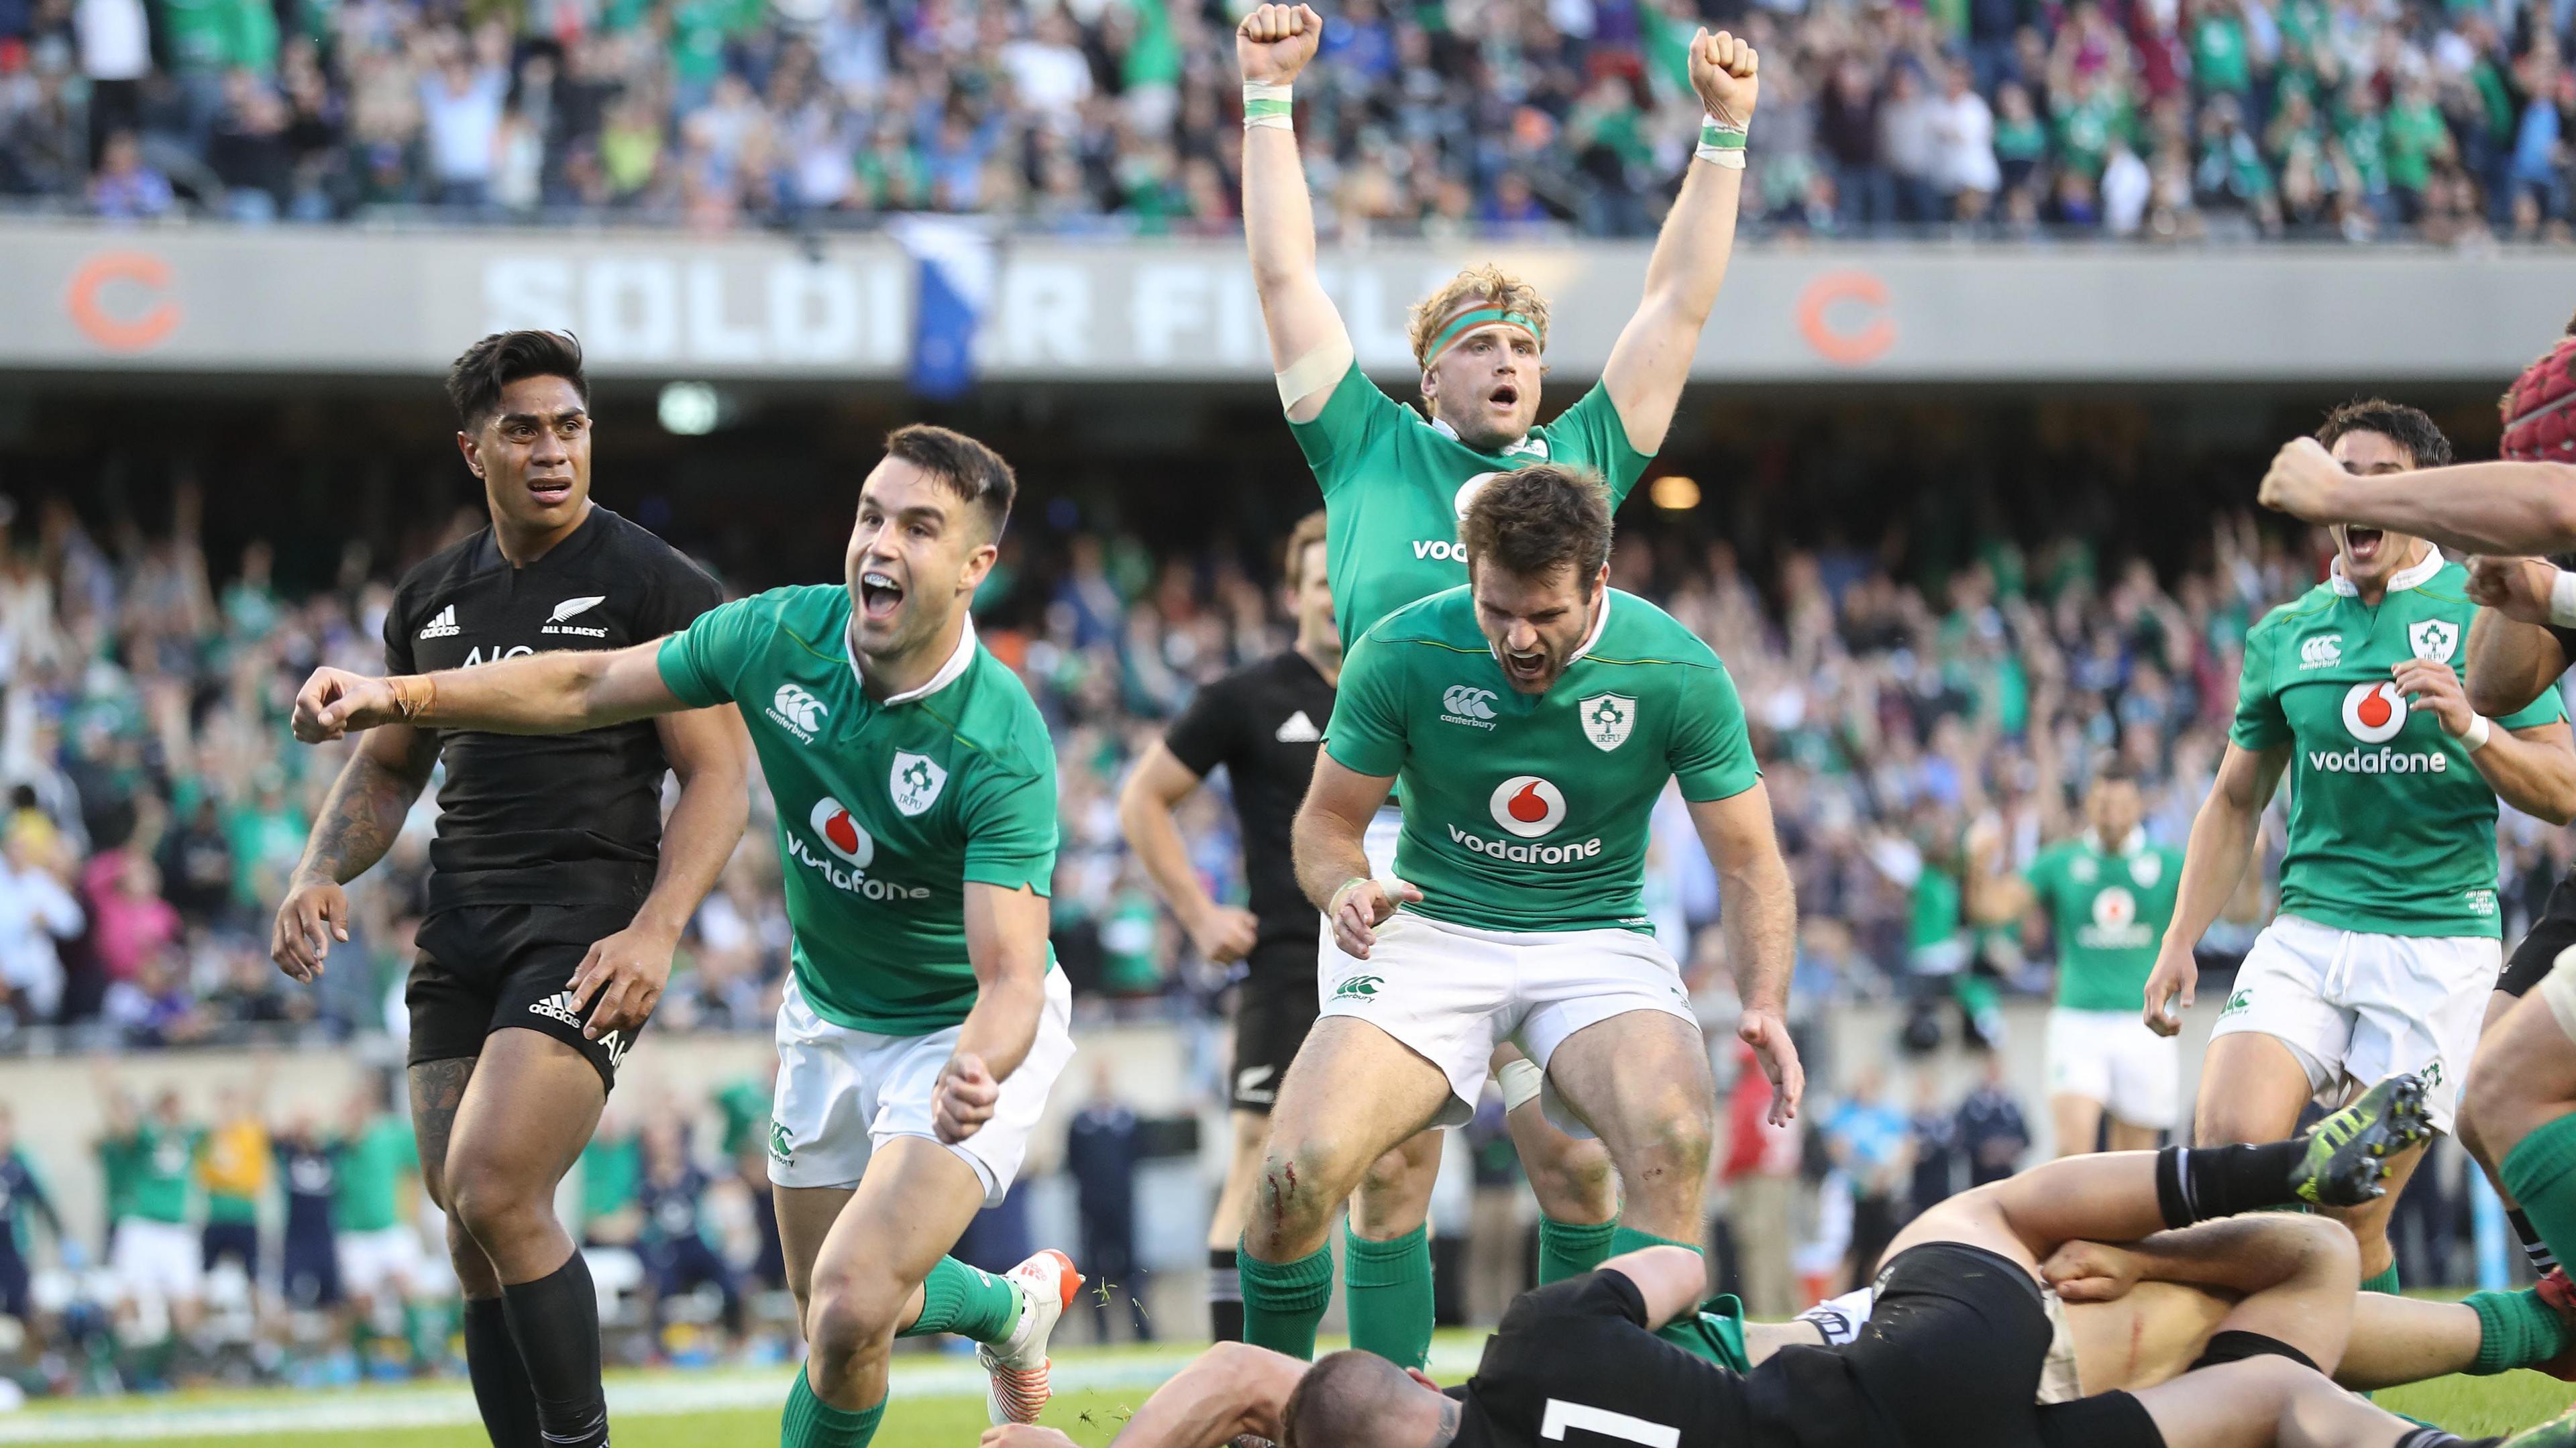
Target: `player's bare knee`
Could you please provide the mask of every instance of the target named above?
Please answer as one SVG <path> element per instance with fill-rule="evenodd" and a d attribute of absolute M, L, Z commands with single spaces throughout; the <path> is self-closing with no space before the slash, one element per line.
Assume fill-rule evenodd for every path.
<path fill-rule="evenodd" d="M 2456 1133 L 2463 1146 L 2482 1162 L 2492 1164 L 2544 1118 L 2545 1104 L 2535 1099 L 2527 1081 L 2493 1057 L 2495 1053 L 2482 1053 L 2468 1075 L 2456 1114 Z"/>
<path fill-rule="evenodd" d="M 1579 1140 L 1555 1134 L 1549 1148 L 1524 1156 L 1524 1165 L 1533 1194 L 1546 1216 L 1561 1222 L 1594 1222 L 1606 1220 L 1617 1210 L 1617 1177 L 1608 1150 L 1598 1140 Z"/>
<path fill-rule="evenodd" d="M 451 1214 L 479 1244 L 488 1245 L 515 1229 L 524 1227 L 533 1216 L 550 1209 L 550 1191 L 544 1207 L 511 1173 L 494 1163 L 472 1158 L 449 1162 L 446 1185 Z"/>
<path fill-rule="evenodd" d="M 805 1322 L 810 1351 L 836 1368 L 873 1350 L 886 1351 L 897 1332 L 899 1315 L 910 1294 L 889 1279 L 881 1280 L 865 1275 L 853 1274 L 817 1278 L 812 1285 Z"/>
<path fill-rule="evenodd" d="M 1258 1255 L 1278 1243 L 1307 1240 L 1323 1232 L 1332 1211 L 1357 1183 L 1353 1180 L 1333 1181 L 1336 1152 L 1330 1143 L 1310 1140 L 1283 1142 L 1275 1136 L 1262 1162 L 1244 1235 Z"/>
<path fill-rule="evenodd" d="M 1697 1184 L 1705 1179 L 1712 1153 L 1712 1126 L 1705 1112 L 1685 1104 L 1678 1109 L 1659 1111 L 1643 1129 L 1635 1132 L 1625 1152 L 1618 1152 L 1620 1172 L 1637 1191 L 1654 1190 L 1683 1182 Z"/>

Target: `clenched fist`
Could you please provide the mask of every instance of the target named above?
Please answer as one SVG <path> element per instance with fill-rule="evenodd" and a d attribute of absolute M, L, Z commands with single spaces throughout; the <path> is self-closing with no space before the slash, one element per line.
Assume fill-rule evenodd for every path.
<path fill-rule="evenodd" d="M 2553 596 L 2560 569 L 2543 559 L 2477 556 L 2467 559 L 2468 577 L 2467 592 L 2472 601 L 2520 623 L 2545 625 L 2551 622 Z"/>
<path fill-rule="evenodd" d="M 1734 128 L 1748 125 L 1756 106 L 1758 94 L 1758 55 L 1751 43 L 1722 30 L 1712 34 L 1703 28 L 1696 33 L 1689 51 L 1690 79 L 1709 117 Z"/>
<path fill-rule="evenodd" d="M 1310 5 L 1266 3 L 1258 6 L 1238 25 L 1237 54 L 1243 81 L 1248 84 L 1290 84 L 1316 53 L 1322 30 L 1322 19 Z"/>
<path fill-rule="evenodd" d="M 2258 488 L 2258 501 L 2264 506 L 2319 525 L 2339 522 L 2339 492 L 2348 474 L 2343 464 L 2312 437 L 2299 437 L 2281 447 Z"/>

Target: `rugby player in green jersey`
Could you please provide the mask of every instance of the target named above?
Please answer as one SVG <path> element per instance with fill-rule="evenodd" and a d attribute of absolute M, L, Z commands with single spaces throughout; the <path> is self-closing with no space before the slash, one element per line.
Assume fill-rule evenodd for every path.
<path fill-rule="evenodd" d="M 2045 923 L 2057 960 L 2056 999 L 2048 1025 L 2047 1067 L 2056 1149 L 2061 1156 L 2091 1152 L 2108 1116 L 2107 1148 L 2114 1151 L 2152 1149 L 2178 1119 L 2179 1041 L 2146 1029 L 2134 1013 L 2172 914 L 2184 862 L 2180 850 L 2147 841 L 2142 828 L 2143 803 L 2135 774 L 2115 758 L 2098 764 L 2084 800 L 2085 831 L 2046 848 L 1997 894 L 2003 905 L 1989 914 L 2005 919 L 2024 913 Z"/>
<path fill-rule="evenodd" d="M 1335 1209 L 1378 1155 L 1429 1127 L 1466 1121 L 1499 1041 L 1515 1036 L 1544 1074 L 1543 1106 L 1560 1127 L 1599 1136 L 1619 1172 L 1625 1200 L 1612 1251 L 1699 1236 L 1715 1104 L 1708 1058 L 1675 963 L 1658 947 L 1640 898 L 1649 816 L 1666 783 L 1676 781 L 1719 874 L 1732 963 L 1744 1009 L 1741 1030 L 1775 1085 L 1772 1119 L 1786 1120 L 1804 1084 L 1783 1020 L 1794 927 L 1792 890 L 1733 684 L 1709 648 L 1650 602 L 1607 588 L 1608 494 L 1588 472 L 1548 463 L 1505 473 L 1480 490 L 1460 526 L 1473 582 L 1395 612 L 1365 634 L 1346 661 L 1314 782 L 1292 830 L 1299 885 L 1327 917 L 1335 942 L 1319 964 L 1323 1011 L 1281 1086 L 1240 1260 L 1247 1343 L 1308 1357 L 1332 1282 L 1326 1235 Z M 1376 874 L 1364 849 L 1365 829 L 1399 778 L 1407 805 L 1392 875 Z"/>
<path fill-rule="evenodd" d="M 2168 1036 L 2181 1029 L 2170 1003 L 2191 1004 L 2197 975 L 2191 951 L 2249 865 L 2262 813 L 2286 770 L 2292 791 L 2278 915 L 2249 951 L 2215 1027 L 2204 1064 L 2193 1136 L 2200 1142 L 2271 1141 L 2289 1135 L 2306 1100 L 2396 1072 L 2421 1075 L 2434 1127 L 2449 1132 L 2500 963 L 2496 801 L 2563 822 L 2576 795 L 2576 756 L 2556 693 L 2496 720 L 2473 711 L 2455 670 L 2475 614 L 2464 571 L 2422 537 L 2335 520 L 2332 578 L 2267 615 L 2248 633 L 2234 726 L 2209 796 L 2193 824 L 2178 899 L 2143 1001 L 2147 1025 Z M 2369 400 L 2330 413 L 2315 440 L 2354 475 L 2389 476 L 2449 462 L 2449 442 L 2420 410 Z M 2398 1284 L 2385 1222 L 2420 1153 L 2399 1161 L 2387 1196 L 2344 1216 L 2360 1241 L 2365 1288 L 2391 1292 Z"/>
<path fill-rule="evenodd" d="M 1044 1250 L 997 1279 L 945 1256 L 971 1218 L 1010 1187 L 1053 1082 L 1071 1059 L 1070 992 L 1048 949 L 1048 895 L 1057 842 L 1055 759 L 1043 721 L 1019 680 L 977 642 L 967 603 L 991 569 L 1016 486 L 1008 464 L 981 443 L 942 428 L 899 428 L 861 489 L 844 584 L 781 588 L 716 607 L 677 634 L 619 651 L 541 653 L 454 671 L 382 679 L 320 669 L 298 695 L 295 730 L 308 741 L 384 724 L 552 734 L 732 702 L 748 724 L 772 795 L 794 949 L 776 1034 L 781 1061 L 769 1128 L 770 1173 L 787 1266 L 809 1348 L 781 1427 L 784 1448 L 863 1448 L 882 1416 L 894 1337 L 952 1331 L 981 1342 L 993 1421 L 1032 1421 L 1048 1397 L 1046 1340 L 1081 1280 L 1063 1254 Z"/>
<path fill-rule="evenodd" d="M 1311 6 L 1273 3 L 1256 6 L 1237 29 L 1237 54 L 1244 81 L 1243 221 L 1285 416 L 1321 487 L 1328 514 L 1328 574 L 1341 638 L 1353 641 L 1391 611 L 1467 580 L 1456 524 L 1481 484 L 1514 468 L 1541 461 L 1584 466 L 1606 479 L 1613 509 L 1636 483 L 1665 436 L 1731 256 L 1748 124 L 1758 99 L 1758 58 L 1752 46 L 1724 33 L 1695 35 L 1688 66 L 1709 118 L 1645 271 L 1640 305 L 1619 336 L 1597 383 L 1550 423 L 1538 422 L 1549 314 L 1546 299 L 1529 283 L 1490 265 L 1465 270 L 1412 308 L 1409 335 L 1423 411 L 1400 405 L 1362 372 L 1348 329 L 1318 277 L 1310 199 L 1292 123 L 1291 83 L 1316 53 L 1324 24 Z M 1350 1300 L 1353 1340 L 1404 1364 L 1419 1364 L 1431 1334 L 1428 1248 L 1422 1238 L 1437 1144 L 1425 1137 L 1367 1175 L 1354 1219 Z M 1598 1149 L 1567 1140 L 1525 1107 L 1536 1093 L 1532 1072 L 1505 1046 L 1496 1059 L 1511 1128 L 1541 1207 L 1541 1281 L 1594 1267 L 1607 1250 L 1614 1203 Z M 1370 836 L 1373 857 L 1383 867 L 1395 835 L 1392 809 Z"/>

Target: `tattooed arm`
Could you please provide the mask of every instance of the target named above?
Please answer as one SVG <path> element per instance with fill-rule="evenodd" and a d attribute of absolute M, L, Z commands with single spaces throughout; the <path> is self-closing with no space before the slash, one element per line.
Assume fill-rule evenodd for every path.
<path fill-rule="evenodd" d="M 365 734 L 327 797 L 277 916 L 271 956 L 290 978 L 309 983 L 321 974 L 332 940 L 347 940 L 348 906 L 341 886 L 375 864 L 389 849 L 437 761 L 436 733 L 396 724 Z"/>

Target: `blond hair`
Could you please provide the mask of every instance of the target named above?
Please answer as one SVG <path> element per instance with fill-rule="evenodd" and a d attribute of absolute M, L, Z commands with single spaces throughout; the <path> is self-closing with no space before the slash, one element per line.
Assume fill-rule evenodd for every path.
<path fill-rule="evenodd" d="M 1418 363 L 1427 368 L 1432 359 L 1425 354 L 1448 321 L 1469 305 L 1483 305 L 1525 315 L 1532 323 L 1542 349 L 1545 345 L 1548 322 L 1548 304 L 1533 285 L 1489 263 L 1464 269 L 1410 310 L 1409 339 Z"/>

